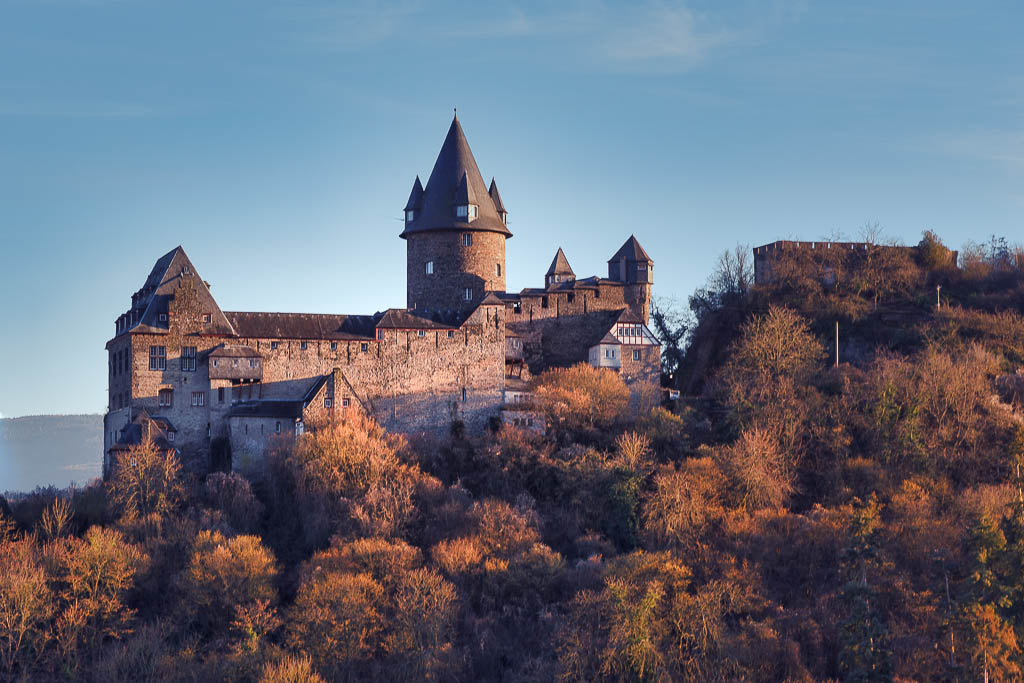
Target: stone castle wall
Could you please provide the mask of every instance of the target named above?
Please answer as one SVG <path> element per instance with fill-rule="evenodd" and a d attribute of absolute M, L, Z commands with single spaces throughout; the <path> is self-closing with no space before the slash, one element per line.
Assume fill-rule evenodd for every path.
<path fill-rule="evenodd" d="M 407 307 L 433 310 L 466 309 L 480 301 L 485 291 L 504 291 L 506 286 L 505 236 L 495 232 L 430 231 L 410 233 L 407 237 Z M 465 288 L 473 289 L 473 301 L 467 302 L 464 297 Z M 462 241 L 465 234 L 472 235 L 472 245 L 464 246 Z M 434 274 L 426 274 L 426 263 L 433 260 Z"/>

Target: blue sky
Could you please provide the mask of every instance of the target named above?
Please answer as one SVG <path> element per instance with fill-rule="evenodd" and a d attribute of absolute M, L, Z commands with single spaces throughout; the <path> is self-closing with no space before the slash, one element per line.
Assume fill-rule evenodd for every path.
<path fill-rule="evenodd" d="M 367 313 L 404 303 L 404 243 L 399 239 L 401 211 L 416 173 L 426 180 L 456 106 L 484 177 L 496 176 L 515 236 L 508 243 L 508 288 L 537 286 L 558 245 L 580 276 L 604 272 L 606 259 L 634 232 L 656 262 L 655 294 L 684 298 L 704 281 L 722 250 L 790 237 L 856 236 L 861 225 L 877 221 L 889 236 L 913 243 L 929 228 L 955 247 L 996 234 L 1020 241 L 1024 228 L 1024 6 L 1015 2 L 604 2 L 585 0 L 555 3 L 75 0 L 0 0 L 0 359 L 0 415 L 103 411 L 106 402 L 106 341 L 157 257 L 181 243 L 225 310 Z"/>

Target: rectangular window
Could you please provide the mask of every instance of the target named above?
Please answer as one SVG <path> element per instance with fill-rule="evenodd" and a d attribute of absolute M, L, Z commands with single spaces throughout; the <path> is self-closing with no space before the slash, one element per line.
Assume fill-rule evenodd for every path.
<path fill-rule="evenodd" d="M 218 401 L 219 403 L 223 403 L 225 399 L 225 388 L 223 387 L 219 387 L 218 390 Z"/>
<path fill-rule="evenodd" d="M 366 343 L 362 343 L 361 342 L 360 347 L 361 352 L 367 352 L 368 350 L 368 344 Z"/>
<path fill-rule="evenodd" d="M 345 408 L 349 407 L 350 403 L 350 399 L 346 397 L 345 396 L 342 400 L 342 407 Z"/>
<path fill-rule="evenodd" d="M 173 404 L 173 389 L 160 389 L 158 393 L 158 401 L 160 407 L 171 407 Z"/>
<path fill-rule="evenodd" d="M 547 296 L 543 296 L 542 299 L 542 308 L 548 308 L 549 304 L 549 301 Z"/>
<path fill-rule="evenodd" d="M 279 345 L 279 341 L 272 341 L 271 344 L 271 350 L 277 350 Z"/>
<path fill-rule="evenodd" d="M 183 346 L 181 353 L 181 371 L 194 372 L 196 369 L 196 363 L 197 347 Z"/>
<path fill-rule="evenodd" d="M 434 275 L 434 261 L 427 261 L 425 265 L 425 275 Z"/>
<path fill-rule="evenodd" d="M 303 342 L 300 342 L 300 350 L 307 350 L 309 344 L 305 341 L 301 341 Z"/>
<path fill-rule="evenodd" d="M 212 319 L 212 315 L 210 313 L 207 313 L 203 314 L 203 324 L 207 324 L 211 323 Z"/>
<path fill-rule="evenodd" d="M 150 346 L 150 370 L 166 370 L 166 346 Z"/>
<path fill-rule="evenodd" d="M 473 237 L 471 233 L 463 233 L 462 236 L 462 246 L 472 246 L 473 241 Z"/>
<path fill-rule="evenodd" d="M 165 313 L 159 313 L 158 318 L 159 322 L 167 322 L 168 318 L 167 314 Z"/>
<path fill-rule="evenodd" d="M 501 264 L 496 264 L 496 275 L 497 277 L 501 277 L 502 272 L 501 271 Z"/>
<path fill-rule="evenodd" d="M 472 288 L 465 288 L 464 293 L 464 300 L 467 301 L 472 301 L 473 297 L 473 292 Z"/>
<path fill-rule="evenodd" d="M 249 362 L 249 366 L 250 368 L 254 368 L 258 367 L 258 359 L 250 359 Z"/>
<path fill-rule="evenodd" d="M 467 392 L 466 388 L 462 388 L 461 393 L 461 399 L 464 403 L 467 399 Z"/>
<path fill-rule="evenodd" d="M 332 351 L 336 351 L 338 347 L 338 346 L 337 342 L 331 342 L 330 344 L 330 348 Z"/>
<path fill-rule="evenodd" d="M 456 213 L 457 217 L 461 217 L 463 218 L 468 216 L 469 206 L 467 205 L 458 205 L 456 208 Z"/>
<path fill-rule="evenodd" d="M 194 407 L 201 407 L 205 405 L 205 392 L 199 391 L 201 392 L 191 392 L 191 405 Z"/>
<path fill-rule="evenodd" d="M 171 443 L 175 442 L 175 433 L 174 431 L 170 431 L 168 432 L 167 433 L 167 441 Z"/>
<path fill-rule="evenodd" d="M 382 341 L 384 338 L 384 334 L 382 329 L 378 329 L 377 332 L 377 340 Z"/>
<path fill-rule="evenodd" d="M 453 338 L 454 336 L 454 330 L 448 330 L 447 333 L 447 337 L 449 338 Z"/>
<path fill-rule="evenodd" d="M 332 399 L 328 397 L 324 397 L 324 407 L 328 409 L 332 407 Z"/>
<path fill-rule="evenodd" d="M 275 425 L 275 433 L 280 434 L 281 432 L 281 422 L 277 421 Z"/>
<path fill-rule="evenodd" d="M 641 351 L 639 350 L 633 350 L 632 355 L 632 359 L 635 361 L 640 361 L 641 359 Z"/>
<path fill-rule="evenodd" d="M 425 330 L 418 330 L 417 335 L 419 337 L 425 337 Z"/>

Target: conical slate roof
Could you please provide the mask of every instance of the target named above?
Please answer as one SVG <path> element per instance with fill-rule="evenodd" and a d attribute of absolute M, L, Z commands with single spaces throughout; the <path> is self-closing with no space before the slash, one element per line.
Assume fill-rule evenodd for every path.
<path fill-rule="evenodd" d="M 609 263 L 618 261 L 624 258 L 626 261 L 643 262 L 653 264 L 653 260 L 649 257 L 637 240 L 632 234 L 630 237 L 609 261 Z"/>
<path fill-rule="evenodd" d="M 564 254 L 563 250 L 559 247 L 553 260 L 546 274 L 547 276 L 556 275 L 568 275 L 574 278 L 576 277 L 568 262 Z"/>
<path fill-rule="evenodd" d="M 418 175 L 417 175 L 407 203 L 403 211 L 416 210 L 422 208 L 423 188 Z"/>
<path fill-rule="evenodd" d="M 488 192 L 493 202 L 498 213 L 507 213 L 502 201 L 494 178 L 492 178 Z"/>
<path fill-rule="evenodd" d="M 422 194 L 422 205 L 414 220 L 406 222 L 406 227 L 400 236 L 404 238 L 415 232 L 439 230 L 451 230 L 494 231 L 510 237 L 511 233 L 499 215 L 495 204 L 481 175 L 460 124 L 456 116 L 452 123 Z M 456 217 L 456 205 L 470 203 L 478 205 L 478 216 L 470 222 L 467 217 Z"/>

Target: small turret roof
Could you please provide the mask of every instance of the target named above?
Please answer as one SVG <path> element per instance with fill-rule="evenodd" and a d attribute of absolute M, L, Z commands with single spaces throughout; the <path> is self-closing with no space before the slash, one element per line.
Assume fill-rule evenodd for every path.
<path fill-rule="evenodd" d="M 453 120 L 422 194 L 422 206 L 419 214 L 414 220 L 406 222 L 406 227 L 400 236 L 404 238 L 415 232 L 442 230 L 466 230 L 499 232 L 507 237 L 511 236 L 481 175 L 457 116 Z M 478 216 L 471 221 L 466 217 L 456 217 L 455 206 L 468 203 L 478 205 Z"/>
<path fill-rule="evenodd" d="M 547 276 L 554 275 L 569 275 L 575 277 L 575 275 L 568 262 L 561 247 L 559 247 L 553 260 L 549 268 L 546 273 Z"/>
<path fill-rule="evenodd" d="M 504 206 L 494 178 L 492 177 L 488 192 L 498 213 L 507 213 L 507 212 Z"/>
<path fill-rule="evenodd" d="M 618 261 L 624 258 L 628 261 L 643 262 L 653 264 L 653 261 L 644 250 L 634 235 L 631 235 L 627 241 L 622 246 L 608 262 Z"/>
<path fill-rule="evenodd" d="M 422 207 L 423 189 L 420 179 L 417 175 L 407 203 L 404 209 L 406 211 L 418 209 Z"/>

